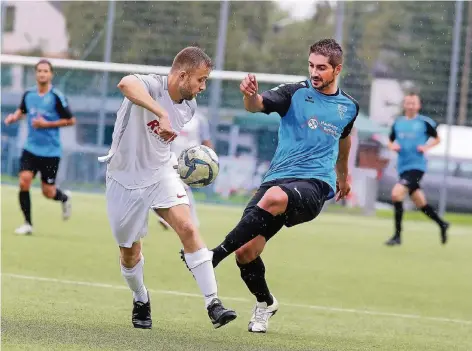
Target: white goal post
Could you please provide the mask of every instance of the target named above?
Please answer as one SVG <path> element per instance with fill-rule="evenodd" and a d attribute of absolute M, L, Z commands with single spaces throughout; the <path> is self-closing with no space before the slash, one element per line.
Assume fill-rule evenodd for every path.
<path fill-rule="evenodd" d="M 98 71 L 119 72 L 149 74 L 151 73 L 160 74 L 168 74 L 171 67 L 132 64 L 114 63 L 110 63 L 94 61 L 86 61 L 65 59 L 53 58 L 47 58 L 55 68 L 62 68 L 79 69 L 91 71 Z M 250 72 L 256 75 L 258 82 L 267 83 L 285 83 L 302 81 L 308 78 L 304 76 Z M 5 64 L 29 66 L 33 66 L 43 58 L 39 57 L 12 55 L 2 55 L 0 57 L 0 63 Z M 223 71 L 213 70 L 209 79 L 216 79 L 240 81 L 249 73 L 240 71 Z"/>

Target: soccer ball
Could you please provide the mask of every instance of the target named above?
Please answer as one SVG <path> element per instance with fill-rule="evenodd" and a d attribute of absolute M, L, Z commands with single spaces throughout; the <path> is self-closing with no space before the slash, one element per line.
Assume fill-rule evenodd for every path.
<path fill-rule="evenodd" d="M 180 155 L 178 159 L 178 166 L 177 168 L 179 175 L 183 182 L 191 187 L 198 188 L 207 186 L 215 180 L 219 172 L 219 166 L 218 157 L 212 149 L 203 145 L 198 145 L 185 149 Z"/>

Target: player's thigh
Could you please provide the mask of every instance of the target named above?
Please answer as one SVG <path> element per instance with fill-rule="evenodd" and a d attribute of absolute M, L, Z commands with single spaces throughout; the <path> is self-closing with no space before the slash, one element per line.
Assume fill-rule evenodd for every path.
<path fill-rule="evenodd" d="M 400 182 L 395 184 L 393 188 L 392 189 L 391 196 L 393 201 L 395 202 L 399 202 L 403 201 L 408 192 L 408 187 L 401 182 L 401 179 Z"/>
<path fill-rule="evenodd" d="M 294 226 L 302 223 L 311 221 L 319 215 L 330 192 L 330 188 L 328 184 L 319 180 L 311 179 L 309 180 L 299 180 L 293 181 L 279 185 L 281 189 L 285 191 L 289 199 L 285 215 L 286 215 L 285 225 L 288 227 Z"/>
<path fill-rule="evenodd" d="M 243 213 L 242 218 L 244 218 L 248 213 L 252 211 L 255 207 L 263 198 L 269 189 L 277 185 L 274 183 L 265 183 L 267 184 L 262 184 L 253 196 L 247 205 Z M 280 214 L 282 215 L 275 216 L 274 220 L 269 223 L 267 223 L 268 227 L 265 233 L 263 238 L 267 241 L 277 234 L 284 225 L 286 218 L 286 214 Z"/>
<path fill-rule="evenodd" d="M 420 182 L 424 174 L 424 172 L 417 170 L 411 170 L 403 172 L 400 176 L 400 180 L 395 186 L 392 191 L 392 199 L 395 201 L 402 201 L 406 194 L 412 195 L 416 190 L 420 189 Z"/>
<path fill-rule="evenodd" d="M 271 186 L 270 185 L 262 184 L 254 194 L 253 196 L 246 206 L 246 207 L 243 212 L 242 217 L 243 218 L 250 212 L 251 212 L 264 196 Z"/>
<path fill-rule="evenodd" d="M 55 187 L 56 179 L 59 166 L 60 162 L 60 157 L 42 157 L 38 159 L 38 170 L 41 175 L 41 180 L 43 184 Z"/>
<path fill-rule="evenodd" d="M 164 173 L 164 177 L 159 181 L 158 185 L 154 190 L 154 194 L 149 207 L 156 211 L 174 230 L 178 235 L 186 250 L 196 250 L 204 245 L 200 238 L 196 225 L 193 220 L 189 204 L 188 196 L 180 179 L 174 171 L 167 174 Z"/>
<path fill-rule="evenodd" d="M 236 258 L 237 261 L 242 264 L 246 264 L 251 262 L 257 258 L 263 251 L 267 242 L 266 238 L 260 235 L 250 241 L 240 248 L 235 252 Z"/>
<path fill-rule="evenodd" d="M 147 188 L 137 189 L 127 189 L 119 183 L 111 178 L 107 178 L 106 190 L 107 212 L 109 223 L 114 237 L 119 247 L 131 248 L 134 242 L 138 241 L 147 234 L 147 229 L 149 207 L 145 200 L 145 196 Z"/>
<path fill-rule="evenodd" d="M 38 170 L 37 167 L 37 156 L 31 153 L 24 149 L 20 158 L 19 181 L 20 188 L 23 190 L 29 190 L 31 183 L 35 176 Z"/>

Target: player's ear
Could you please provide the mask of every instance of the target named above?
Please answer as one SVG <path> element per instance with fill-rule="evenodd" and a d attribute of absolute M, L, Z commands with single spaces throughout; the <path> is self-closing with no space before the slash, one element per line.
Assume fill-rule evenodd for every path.
<path fill-rule="evenodd" d="M 340 64 L 336 66 L 335 69 L 335 74 L 336 76 L 340 74 L 342 70 L 342 64 Z"/>
<path fill-rule="evenodd" d="M 179 73 L 179 77 L 180 79 L 184 79 L 188 73 L 184 70 L 181 70 Z"/>

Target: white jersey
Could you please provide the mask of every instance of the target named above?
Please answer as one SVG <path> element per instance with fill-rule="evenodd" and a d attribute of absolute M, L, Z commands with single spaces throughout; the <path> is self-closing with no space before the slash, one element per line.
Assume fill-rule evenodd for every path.
<path fill-rule="evenodd" d="M 170 151 L 170 143 L 163 140 L 157 133 L 159 122 L 159 118 L 151 112 L 134 104 L 125 97 L 118 112 L 114 128 L 112 144 L 108 155 L 99 160 L 103 162 L 108 162 L 107 175 L 114 179 L 126 188 L 131 189 L 147 187 L 158 182 L 175 162 Z M 151 75 L 135 75 L 143 84 L 151 96 L 167 111 L 172 129 L 178 135 L 186 123 L 192 119 L 196 108 L 195 100 L 176 103 L 170 98 L 167 83 L 167 76 Z"/>
<path fill-rule="evenodd" d="M 211 139 L 210 134 L 209 125 L 206 117 L 198 113 L 196 113 L 192 119 L 184 126 L 179 135 L 171 144 L 171 151 L 174 152 L 177 158 L 180 156 L 181 152 L 187 148 L 202 144 L 202 142 Z"/>

